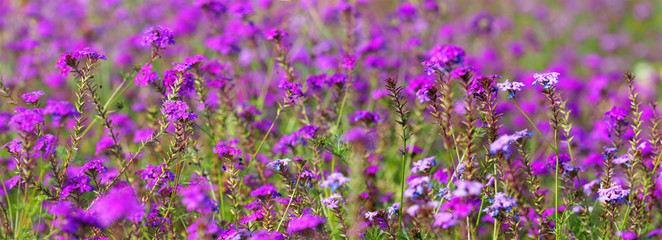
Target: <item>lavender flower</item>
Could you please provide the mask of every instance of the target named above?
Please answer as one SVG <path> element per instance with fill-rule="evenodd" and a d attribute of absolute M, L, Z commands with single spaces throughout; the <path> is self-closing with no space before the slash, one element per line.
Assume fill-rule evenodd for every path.
<path fill-rule="evenodd" d="M 172 34 L 172 30 L 169 28 L 161 26 L 154 26 L 147 30 L 144 34 L 143 39 L 143 43 L 142 41 L 143 46 L 152 46 L 157 49 L 163 49 L 170 45 L 174 45 L 175 43 L 174 38 Z"/>
<path fill-rule="evenodd" d="M 266 164 L 266 166 L 272 168 L 277 171 L 280 171 L 282 167 L 283 166 L 287 166 L 290 161 L 291 163 L 292 159 L 288 158 L 284 158 L 286 159 L 278 159 Z"/>
<path fill-rule="evenodd" d="M 320 187 L 325 188 L 331 188 L 331 191 L 334 192 L 345 183 L 349 182 L 350 178 L 344 176 L 342 173 L 338 172 L 334 172 L 328 176 L 326 180 L 320 183 Z"/>
<path fill-rule="evenodd" d="M 292 219 L 289 223 L 287 229 L 287 233 L 291 235 L 304 232 L 310 230 L 316 230 L 324 224 L 325 219 L 317 216 L 311 215 L 304 215 L 297 218 Z"/>
<path fill-rule="evenodd" d="M 627 202 L 627 198 L 630 194 L 630 190 L 628 190 L 622 189 L 620 185 L 615 185 L 608 188 L 600 188 L 597 193 L 598 195 L 598 199 L 601 203 L 610 204 L 620 204 L 625 203 Z"/>
<path fill-rule="evenodd" d="M 490 153 L 495 154 L 500 152 L 509 153 L 510 151 L 510 144 L 511 144 L 520 139 L 524 137 L 530 137 L 534 134 L 532 133 L 528 133 L 528 129 L 523 129 L 525 130 L 519 131 L 511 135 L 503 135 L 498 138 L 492 143 L 490 144 L 489 149 Z"/>
<path fill-rule="evenodd" d="M 454 226 L 458 223 L 458 221 L 451 212 L 441 212 L 441 213 L 435 214 L 434 217 L 434 221 L 433 226 L 438 227 L 440 227 L 444 229 L 447 229 Z"/>
<path fill-rule="evenodd" d="M 13 116 L 11 118 L 8 124 L 21 131 L 27 133 L 31 133 L 35 131 L 38 127 L 44 123 L 44 119 L 43 118 L 41 109 L 29 109 L 17 107 L 15 110 L 17 113 Z"/>
<path fill-rule="evenodd" d="M 534 74 L 534 79 L 536 80 L 532 83 L 532 87 L 536 85 L 541 86 L 545 89 L 555 86 L 558 82 L 558 78 L 560 74 L 556 72 L 549 72 L 547 73 L 538 73 Z"/>
<path fill-rule="evenodd" d="M 62 69 L 60 73 L 63 77 L 68 77 L 69 72 L 75 69 L 73 68 L 78 68 L 79 62 L 85 59 L 91 63 L 94 63 L 99 60 L 106 60 L 106 57 L 89 48 L 86 48 L 72 52 L 62 54 L 55 65 L 55 69 L 56 68 Z"/>
<path fill-rule="evenodd" d="M 90 213 L 96 216 L 98 221 L 101 226 L 106 227 L 110 226 L 114 223 L 121 219 L 127 219 L 133 222 L 140 222 L 145 213 L 144 206 L 139 201 L 129 187 L 120 187 L 113 189 L 107 194 L 103 196 L 91 206 Z"/>
<path fill-rule="evenodd" d="M 330 209 L 335 209 L 339 207 L 339 205 L 342 201 L 342 197 L 340 194 L 336 193 L 335 193 L 330 196 L 330 197 L 322 199 L 320 201 L 323 205 Z"/>
<path fill-rule="evenodd" d="M 436 161 L 436 156 L 432 156 L 432 157 L 425 158 L 421 160 L 414 162 L 413 161 L 413 166 L 411 170 L 412 173 L 423 172 L 425 172 L 429 170 L 434 166 L 436 166 L 437 162 Z"/>
<path fill-rule="evenodd" d="M 483 186 L 484 186 L 482 183 L 478 182 L 462 180 L 455 182 L 456 189 L 453 192 L 453 196 L 457 197 L 476 196 L 481 194 Z"/>
<path fill-rule="evenodd" d="M 419 197 L 425 193 L 426 188 L 430 182 L 430 178 L 426 176 L 422 177 L 418 177 L 413 179 L 408 182 L 408 186 L 406 190 L 404 192 L 404 197 L 415 199 Z"/>
<path fill-rule="evenodd" d="M 519 82 L 509 82 L 509 80 L 504 81 L 506 82 L 496 84 L 498 88 L 502 91 L 510 93 L 508 98 L 512 98 L 514 97 L 516 92 L 521 91 L 521 87 L 525 86 L 524 85 L 523 83 Z"/>
<path fill-rule="evenodd" d="M 151 83 L 157 80 L 158 80 L 158 75 L 157 73 L 152 71 L 152 65 L 148 63 L 147 62 L 141 69 L 138 73 L 135 78 L 135 85 L 141 87 L 146 87 Z"/>
<path fill-rule="evenodd" d="M 23 94 L 21 97 L 26 103 L 33 103 L 37 102 L 40 96 L 44 95 L 44 92 L 40 90 L 36 91 L 35 91 Z"/>
<path fill-rule="evenodd" d="M 366 212 L 364 215 L 364 216 L 368 221 L 373 222 L 375 217 L 377 216 L 379 212 L 378 211 L 375 211 L 371 212 Z"/>
<path fill-rule="evenodd" d="M 510 197 L 505 193 L 497 192 L 494 198 L 490 199 L 491 205 L 482 211 L 490 214 L 493 218 L 501 214 L 506 214 L 511 212 L 512 208 L 518 206 L 514 198 Z"/>
<path fill-rule="evenodd" d="M 166 101 L 163 105 L 161 110 L 162 114 L 166 115 L 166 119 L 170 121 L 189 120 L 194 120 L 198 117 L 195 113 L 188 111 L 189 107 L 185 102 L 174 100 L 170 101 Z"/>

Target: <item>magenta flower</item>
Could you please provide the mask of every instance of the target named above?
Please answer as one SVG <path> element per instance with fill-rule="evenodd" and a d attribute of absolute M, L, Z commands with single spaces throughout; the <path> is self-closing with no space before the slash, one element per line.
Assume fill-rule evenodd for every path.
<path fill-rule="evenodd" d="M 23 94 L 21 97 L 26 103 L 34 103 L 38 101 L 40 96 L 44 95 L 44 92 L 40 90 L 36 91 L 35 91 Z"/>
<path fill-rule="evenodd" d="M 175 43 L 171 28 L 160 26 L 154 26 L 149 29 L 144 33 L 143 38 L 143 46 L 152 46 L 158 49 L 163 49 L 170 45 L 174 45 Z"/>
<path fill-rule="evenodd" d="M 309 230 L 313 231 L 316 230 L 324 224 L 325 219 L 317 216 L 311 215 L 304 215 L 297 218 L 292 219 L 289 223 L 287 229 L 287 233 L 291 235 L 304 232 Z"/>

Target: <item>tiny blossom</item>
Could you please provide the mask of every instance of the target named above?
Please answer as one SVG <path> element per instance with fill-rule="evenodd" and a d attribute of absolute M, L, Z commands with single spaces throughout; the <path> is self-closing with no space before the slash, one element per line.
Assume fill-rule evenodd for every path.
<path fill-rule="evenodd" d="M 285 103 L 288 104 L 292 104 L 296 103 L 299 99 L 306 97 L 305 96 L 304 92 L 302 91 L 302 87 L 300 83 L 293 83 L 286 80 L 282 80 L 279 85 L 279 88 L 285 90 L 284 99 Z"/>
<path fill-rule="evenodd" d="M 65 101 L 58 101 L 48 100 L 43 112 L 44 115 L 50 115 L 54 125 L 58 125 L 61 119 L 67 117 L 74 117 L 80 115 L 72 103 Z"/>
<path fill-rule="evenodd" d="M 287 229 L 287 233 L 291 235 L 294 234 L 299 233 L 303 231 L 310 230 L 315 230 L 324 225 L 325 219 L 317 216 L 311 215 L 304 215 L 297 218 L 293 218 L 289 223 Z"/>
<path fill-rule="evenodd" d="M 42 151 L 47 154 L 54 154 L 55 150 L 56 144 L 58 140 L 56 137 L 51 134 L 45 134 L 45 135 L 39 138 L 33 148 L 33 150 L 38 151 Z"/>
<path fill-rule="evenodd" d="M 357 61 L 356 56 L 352 55 L 349 55 L 343 58 L 342 67 L 345 69 L 353 69 L 356 64 Z"/>
<path fill-rule="evenodd" d="M 338 172 L 334 172 L 328 176 L 326 180 L 321 183 L 320 182 L 320 187 L 325 188 L 331 188 L 332 192 L 335 192 L 336 189 L 340 187 L 345 183 L 349 182 L 351 178 L 345 177 L 342 173 Z"/>
<path fill-rule="evenodd" d="M 56 68 L 62 69 L 60 73 L 63 77 L 68 77 L 69 72 L 74 71 L 74 67 L 78 67 L 78 63 L 84 59 L 86 59 L 90 62 L 93 63 L 99 60 L 106 60 L 106 57 L 89 48 L 84 48 L 84 49 L 62 54 L 55 65 L 55 69 Z"/>
<path fill-rule="evenodd" d="M 40 96 L 44 95 L 44 92 L 40 90 L 36 91 L 35 91 L 23 94 L 21 97 L 26 103 L 33 103 L 37 102 Z"/>
<path fill-rule="evenodd" d="M 501 213 L 507 213 L 511 212 L 512 208 L 517 206 L 517 204 L 514 198 L 510 197 L 505 193 L 499 192 L 498 191 L 495 195 L 494 199 L 490 199 L 490 202 L 493 204 L 482 211 L 485 212 L 489 214 L 494 217 L 498 216 L 500 212 Z"/>
<path fill-rule="evenodd" d="M 158 80 L 158 74 L 154 71 L 152 71 L 152 65 L 150 64 L 145 64 L 138 73 L 135 78 L 135 85 L 139 87 L 146 87 L 151 83 L 157 80 Z"/>
<path fill-rule="evenodd" d="M 530 137 L 534 134 L 528 133 L 528 129 L 523 129 L 525 130 L 519 131 L 511 135 L 503 135 L 501 136 L 492 143 L 490 144 L 489 149 L 490 153 L 495 154 L 499 152 L 503 152 L 508 153 L 510 152 L 510 144 L 511 144 L 520 139 L 524 137 Z"/>
<path fill-rule="evenodd" d="M 438 227 L 440 227 L 444 229 L 447 229 L 454 226 L 458 223 L 458 221 L 454 216 L 452 213 L 446 212 L 442 212 L 434 215 L 434 221 L 433 226 Z"/>
<path fill-rule="evenodd" d="M 436 156 L 432 156 L 432 157 L 425 158 L 421 160 L 414 162 L 413 161 L 413 166 L 411 170 L 411 173 L 424 172 L 430 169 L 437 164 L 436 160 Z"/>
<path fill-rule="evenodd" d="M 177 193 L 181 198 L 182 205 L 185 206 L 187 211 L 195 211 L 199 213 L 207 214 L 212 212 L 216 210 L 215 202 L 208 194 L 211 187 L 207 184 L 208 180 L 202 178 L 202 181 L 194 183 L 182 189 Z"/>
<path fill-rule="evenodd" d="M 433 93 L 432 89 L 433 87 L 429 85 L 425 85 L 419 89 L 416 93 L 417 98 L 419 99 L 419 103 L 422 103 L 431 101 L 431 96 Z"/>
<path fill-rule="evenodd" d="M 621 204 L 627 202 L 626 198 L 630 195 L 630 190 L 622 189 L 620 185 L 615 185 L 608 188 L 602 188 L 598 189 L 597 193 L 598 195 L 598 200 L 602 203 L 617 204 Z"/>
<path fill-rule="evenodd" d="M 158 49 L 163 49 L 170 45 L 174 45 L 175 43 L 171 28 L 160 26 L 154 26 L 149 29 L 144 33 L 143 38 L 143 43 L 142 41 L 143 46 L 153 46 Z"/>
<path fill-rule="evenodd" d="M 277 171 L 280 171 L 282 167 L 283 166 L 287 166 L 290 161 L 291 163 L 292 159 L 288 158 L 284 158 L 286 159 L 278 159 L 266 164 L 266 166 L 272 168 Z"/>
<path fill-rule="evenodd" d="M 331 209 L 339 208 L 338 207 L 342 200 L 342 196 L 340 194 L 336 193 L 335 193 L 330 196 L 331 197 L 325 198 L 320 200 L 321 204 L 322 204 L 328 208 Z"/>
<path fill-rule="evenodd" d="M 461 197 L 472 196 L 480 195 L 483 187 L 483 183 L 471 181 L 461 180 L 455 183 L 456 188 L 453 192 L 453 196 L 457 197 Z"/>
<path fill-rule="evenodd" d="M 383 119 L 381 118 L 380 114 L 371 112 L 366 110 L 360 110 L 355 113 L 356 114 L 354 118 L 353 117 L 353 122 L 363 122 L 369 125 L 370 124 L 382 123 Z"/>
<path fill-rule="evenodd" d="M 133 222 L 140 222 L 145 213 L 144 207 L 137 198 L 130 187 L 125 187 L 121 188 L 119 187 L 111 190 L 108 194 L 104 195 L 90 207 L 90 213 L 96 215 L 101 226 L 107 227 L 121 219 L 127 219 Z"/>
<path fill-rule="evenodd" d="M 268 184 L 261 186 L 250 193 L 250 196 L 253 197 L 272 196 L 272 195 L 277 193 L 277 188 L 271 184 Z"/>
<path fill-rule="evenodd" d="M 184 120 L 188 119 L 193 120 L 198 116 L 194 113 L 189 111 L 189 106 L 185 102 L 174 100 L 164 102 L 161 110 L 162 114 L 166 115 L 166 119 L 170 121 L 175 120 Z"/>
<path fill-rule="evenodd" d="M 0 149 L 5 149 L 5 147 L 8 151 L 9 152 L 13 154 L 17 154 L 21 152 L 23 148 L 23 143 L 21 139 L 17 138 L 16 138 L 2 146 Z"/>
<path fill-rule="evenodd" d="M 213 148 L 213 153 L 218 155 L 219 158 L 225 157 L 228 158 L 232 158 L 237 157 L 241 155 L 243 155 L 243 150 L 228 145 L 236 145 L 236 143 L 232 144 L 228 144 L 227 142 L 220 142 Z"/>
<path fill-rule="evenodd" d="M 80 174 L 86 174 L 84 173 L 89 172 L 100 173 L 105 172 L 109 169 L 103 165 L 103 159 L 95 159 L 83 165 L 80 170 Z"/>
<path fill-rule="evenodd" d="M 558 82 L 558 78 L 560 74 L 556 72 L 550 72 L 546 73 L 537 73 L 533 76 L 535 80 L 532 84 L 532 87 L 536 85 L 541 86 L 545 89 L 555 86 Z"/>
<path fill-rule="evenodd" d="M 430 182 L 430 178 L 426 176 L 425 177 L 421 177 L 415 178 L 410 181 L 409 181 L 407 189 L 404 192 L 404 197 L 415 199 L 424 194 L 425 190 L 425 188 Z"/>
<path fill-rule="evenodd" d="M 439 193 L 434 197 L 441 198 L 446 200 L 450 200 L 451 198 L 451 192 L 449 187 L 439 188 Z"/>
<path fill-rule="evenodd" d="M 433 48 L 429 53 L 429 61 L 442 66 L 448 64 L 459 63 L 463 62 L 463 57 L 464 59 L 465 54 L 464 50 L 458 46 L 449 44 L 447 45 L 438 45 Z"/>
<path fill-rule="evenodd" d="M 368 220 L 372 222 L 373 220 L 374 222 L 374 218 L 378 215 L 378 212 L 376 211 L 372 211 L 374 212 L 366 212 L 364 215 L 364 217 Z"/>
<path fill-rule="evenodd" d="M 12 116 L 8 123 L 9 125 L 14 127 L 17 129 L 26 133 L 30 133 L 36 130 L 38 126 L 44 123 L 44 119 L 42 115 L 41 109 L 29 109 L 19 107 L 15 108 L 16 114 Z"/>
<path fill-rule="evenodd" d="M 284 37 L 287 36 L 287 31 L 286 33 L 283 29 L 273 28 L 264 33 L 265 37 L 269 40 L 280 40 Z"/>
<path fill-rule="evenodd" d="M 629 165 L 630 161 L 632 161 L 632 156 L 631 158 L 630 154 L 625 154 L 619 157 L 614 159 L 613 162 L 614 164 L 618 164 L 618 165 L 622 164 L 625 165 Z"/>
<path fill-rule="evenodd" d="M 508 92 L 509 94 L 509 98 L 513 98 L 514 97 L 516 92 L 521 91 L 521 87 L 525 86 L 524 85 L 523 83 L 519 82 L 509 82 L 509 80 L 504 81 L 506 82 L 496 84 L 499 89 L 504 92 Z"/>

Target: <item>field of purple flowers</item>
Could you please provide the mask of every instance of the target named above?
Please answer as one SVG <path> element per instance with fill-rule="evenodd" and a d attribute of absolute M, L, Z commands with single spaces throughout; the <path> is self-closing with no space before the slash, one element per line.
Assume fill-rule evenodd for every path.
<path fill-rule="evenodd" d="M 3 239 L 518 239 L 662 239 L 662 122 L 657 105 L 662 67 L 662 3 L 656 1 L 586 0 L 535 1 L 527 0 L 412 0 L 406 1 L 344 0 L 5 0 L 0 2 L 0 231 Z"/>

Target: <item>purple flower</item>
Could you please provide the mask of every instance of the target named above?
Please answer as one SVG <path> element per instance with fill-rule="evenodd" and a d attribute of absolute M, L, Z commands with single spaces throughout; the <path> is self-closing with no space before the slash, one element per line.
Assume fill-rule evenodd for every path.
<path fill-rule="evenodd" d="M 283 37 L 287 36 L 287 34 L 283 29 L 273 28 L 264 33 L 265 37 L 269 40 L 274 40 L 278 41 L 282 39 Z"/>
<path fill-rule="evenodd" d="M 630 161 L 632 161 L 632 156 L 631 158 L 630 154 L 625 154 L 619 157 L 614 159 L 613 162 L 615 164 L 621 165 L 621 164 L 629 166 Z"/>
<path fill-rule="evenodd" d="M 414 162 L 413 161 L 413 166 L 410 173 L 425 172 L 427 171 L 437 164 L 436 160 L 436 156 L 432 156 L 432 157 L 425 158 L 421 160 Z"/>
<path fill-rule="evenodd" d="M 196 222 L 187 227 L 186 231 L 188 234 L 188 240 L 206 239 L 203 236 L 207 235 L 211 236 L 215 234 L 221 234 L 218 239 L 241 239 L 237 232 L 235 232 L 233 228 L 228 229 L 228 232 L 223 232 L 218 228 L 216 220 L 205 217 L 201 217 L 196 220 Z"/>
<path fill-rule="evenodd" d="M 38 126 L 45 122 L 40 109 L 29 109 L 18 107 L 15 108 L 16 114 L 12 116 L 8 124 L 21 131 L 26 133 L 30 133 L 36 130 Z"/>
<path fill-rule="evenodd" d="M 280 171 L 282 167 L 283 166 L 287 166 L 290 161 L 291 163 L 292 159 L 288 158 L 284 158 L 286 159 L 278 159 L 266 164 L 266 166 L 272 168 L 277 171 Z"/>
<path fill-rule="evenodd" d="M 483 187 L 483 184 L 479 182 L 460 180 L 455 183 L 456 188 L 453 192 L 453 196 L 458 197 L 475 196 L 480 195 Z"/>
<path fill-rule="evenodd" d="M 499 152 L 509 153 L 510 151 L 510 144 L 524 137 L 530 137 L 534 134 L 532 133 L 528 133 L 528 129 L 523 129 L 525 130 L 519 131 L 511 135 L 503 135 L 501 136 L 492 143 L 490 144 L 489 149 L 489 150 L 491 154 L 495 154 Z"/>
<path fill-rule="evenodd" d="M 489 214 L 493 217 L 497 217 L 500 213 L 505 214 L 506 214 L 511 212 L 512 208 L 517 206 L 517 204 L 514 198 L 510 197 L 505 193 L 499 192 L 498 191 L 495 195 L 494 199 L 490 199 L 491 205 L 483 210 L 483 212 L 485 212 Z"/>
<path fill-rule="evenodd" d="M 286 104 L 294 104 L 300 99 L 305 97 L 305 95 L 302 90 L 302 87 L 300 83 L 293 83 L 286 80 L 282 80 L 279 85 L 279 88 L 284 90 L 285 92 L 284 96 L 284 100 Z"/>
<path fill-rule="evenodd" d="M 378 141 L 379 141 L 379 137 L 378 133 L 375 128 L 354 127 L 343 134 L 341 138 L 345 142 L 350 143 L 354 147 L 358 148 L 362 148 L 368 151 L 371 151 L 376 149 Z"/>
<path fill-rule="evenodd" d="M 139 129 L 135 131 L 134 136 L 133 142 L 136 143 L 144 142 L 152 140 L 153 134 L 154 129 L 150 128 L 146 128 L 144 129 Z"/>
<path fill-rule="evenodd" d="M 166 115 L 166 119 L 170 121 L 185 120 L 189 119 L 194 121 L 197 117 L 197 114 L 188 111 L 189 107 L 185 102 L 174 100 L 169 101 L 165 101 L 163 105 L 161 110 L 162 114 Z"/>
<path fill-rule="evenodd" d="M 343 58 L 342 67 L 345 69 L 353 69 L 356 64 L 357 60 L 356 56 L 352 55 L 349 55 Z"/>
<path fill-rule="evenodd" d="M 441 212 L 441 213 L 435 214 L 434 217 L 434 221 L 433 226 L 438 227 L 440 227 L 444 229 L 447 229 L 454 226 L 458 223 L 458 221 L 451 212 Z"/>
<path fill-rule="evenodd" d="M 136 173 L 140 175 L 141 180 L 148 182 L 145 186 L 146 189 L 150 189 L 157 187 L 156 191 L 159 192 L 167 187 L 169 181 L 174 181 L 175 175 L 166 168 L 165 163 L 160 164 L 162 165 L 155 166 L 148 164 L 146 165 L 145 169 L 139 171 Z M 162 177 L 158 180 L 160 175 Z M 166 172 L 164 174 L 164 168 Z"/>
<path fill-rule="evenodd" d="M 35 91 L 23 94 L 21 97 L 26 103 L 34 103 L 38 101 L 40 96 L 44 95 L 44 92 L 40 90 L 36 91 Z"/>
<path fill-rule="evenodd" d="M 87 59 L 90 63 L 94 63 L 101 59 L 106 61 L 106 57 L 89 48 L 86 48 L 72 52 L 62 54 L 59 58 L 57 63 L 55 64 L 55 68 L 61 69 L 60 74 L 64 77 L 68 77 L 69 72 L 74 71 L 74 67 L 78 68 L 78 63 L 84 59 Z"/>
<path fill-rule="evenodd" d="M 57 144 L 58 139 L 54 136 L 50 134 L 45 134 L 45 135 L 39 138 L 33 148 L 33 151 L 42 151 L 48 155 L 53 154 L 55 154 L 56 142 Z"/>
<path fill-rule="evenodd" d="M 621 204 L 627 202 L 626 198 L 630 195 L 630 190 L 628 190 L 622 189 L 620 185 L 615 185 L 608 188 L 602 188 L 598 189 L 597 193 L 598 195 L 598 201 L 605 204 Z"/>
<path fill-rule="evenodd" d="M 496 84 L 498 88 L 502 91 L 510 93 L 508 98 L 512 98 L 514 97 L 516 92 L 521 91 L 521 87 L 525 86 L 524 85 L 523 83 L 519 82 L 509 82 L 509 80 L 504 81 L 506 82 Z"/>
<path fill-rule="evenodd" d="M 560 74 L 556 72 L 550 72 L 546 73 L 537 73 L 533 76 L 535 80 L 532 84 L 532 86 L 538 85 L 543 87 L 543 89 L 547 89 L 547 88 L 555 86 L 558 82 L 558 78 Z"/>
<path fill-rule="evenodd" d="M 152 65 L 150 64 L 145 64 L 138 73 L 135 78 L 135 85 L 141 87 L 146 87 L 151 83 L 157 80 L 158 80 L 158 75 L 156 72 L 152 71 Z"/>
<path fill-rule="evenodd" d="M 169 28 L 161 26 L 154 26 L 149 29 L 144 33 L 143 38 L 143 46 L 153 46 L 158 49 L 163 49 L 170 45 L 174 45 L 175 43 L 174 38 L 172 34 L 172 30 Z"/>
<path fill-rule="evenodd" d="M 252 191 L 251 190 L 250 196 L 253 197 L 269 197 L 275 194 L 276 194 L 278 189 L 270 183 L 268 184 L 263 185 Z"/>
<path fill-rule="evenodd" d="M 274 232 L 266 230 L 261 230 L 253 233 L 253 235 L 247 240 L 284 240 L 288 238 L 285 236 L 280 232 Z"/>
<path fill-rule="evenodd" d="M 243 150 L 230 146 L 231 145 L 237 146 L 236 145 L 238 144 L 234 142 L 229 143 L 227 142 L 220 142 L 213 148 L 213 153 L 218 155 L 219 158 L 224 158 L 222 157 L 229 158 L 234 158 L 243 155 Z"/>
<path fill-rule="evenodd" d="M 325 223 L 325 219 L 317 216 L 311 215 L 304 215 L 300 217 L 292 219 L 289 223 L 287 229 L 287 233 L 291 235 L 304 232 L 304 231 L 311 230 L 313 231 L 320 227 Z"/>
<path fill-rule="evenodd" d="M 94 188 L 90 183 L 90 178 L 87 176 L 82 175 L 84 176 L 78 176 L 70 178 L 67 181 L 64 185 L 60 198 L 60 200 L 64 200 L 65 199 L 72 193 L 76 192 L 80 193 L 89 192 L 94 190 Z"/>
<path fill-rule="evenodd" d="M 419 103 L 429 102 L 431 100 L 430 96 L 432 93 L 433 86 L 428 84 L 424 84 L 416 93 L 416 95 L 419 100 Z"/>
<path fill-rule="evenodd" d="M 448 45 L 438 45 L 433 48 L 429 53 L 429 59 L 428 61 L 434 64 L 442 66 L 463 62 L 463 57 L 464 59 L 465 54 L 464 50 L 458 46 L 454 45 L 446 44 Z"/>
<path fill-rule="evenodd" d="M 133 222 L 140 222 L 145 213 L 144 207 L 137 198 L 130 187 L 118 187 L 113 189 L 93 204 L 89 211 L 91 214 L 95 215 L 101 226 L 108 227 L 119 220 L 123 219 L 127 219 Z"/>
<path fill-rule="evenodd" d="M 320 200 L 321 204 L 325 205 L 327 208 L 332 209 L 338 208 L 340 203 L 342 202 L 342 197 L 340 194 L 336 193 L 335 193 L 330 196 L 331 197 L 325 198 Z"/>
<path fill-rule="evenodd" d="M 418 177 L 413 179 L 408 182 L 408 186 L 406 190 L 404 192 L 404 197 L 415 199 L 419 197 L 425 193 L 426 188 L 430 182 L 430 178 L 426 176 L 422 177 Z"/>
<path fill-rule="evenodd" d="M 23 143 L 21 139 L 20 138 L 16 138 L 2 146 L 0 149 L 5 149 L 5 147 L 8 151 L 9 152 L 13 154 L 18 154 L 22 152 L 23 148 Z"/>
<path fill-rule="evenodd" d="M 81 168 L 80 170 L 80 174 L 86 174 L 84 173 L 89 172 L 100 173 L 105 172 L 109 169 L 103 165 L 104 160 L 99 158 L 100 159 L 96 159 L 84 164 Z"/>
<path fill-rule="evenodd" d="M 363 122 L 367 125 L 375 124 L 384 122 L 383 121 L 383 120 L 379 114 L 377 113 L 373 113 L 369 111 L 365 110 L 360 110 L 355 113 L 355 117 L 353 118 L 353 122 Z"/>
<path fill-rule="evenodd" d="M 59 121 L 63 118 L 68 117 L 74 117 L 79 115 L 74 105 L 66 101 L 59 101 L 47 100 L 47 104 L 43 110 L 43 115 L 51 115 L 51 119 L 53 120 L 53 125 L 59 125 Z"/>
<path fill-rule="evenodd" d="M 206 214 L 210 213 L 216 209 L 215 203 L 209 196 L 210 186 L 205 182 L 209 181 L 203 178 L 202 177 L 202 181 L 196 182 L 180 190 L 177 194 L 181 197 L 182 205 L 185 206 L 187 211 L 196 211 L 200 213 Z"/>
<path fill-rule="evenodd" d="M 326 180 L 320 183 L 320 187 L 325 188 L 331 188 L 333 193 L 336 189 L 340 187 L 345 183 L 349 182 L 350 178 L 346 177 L 340 172 L 334 172 L 328 176 Z"/>
<path fill-rule="evenodd" d="M 374 212 L 366 212 L 364 215 L 364 216 L 367 220 L 371 222 L 375 220 L 374 219 L 378 214 L 380 212 L 376 211 L 372 211 Z"/>

